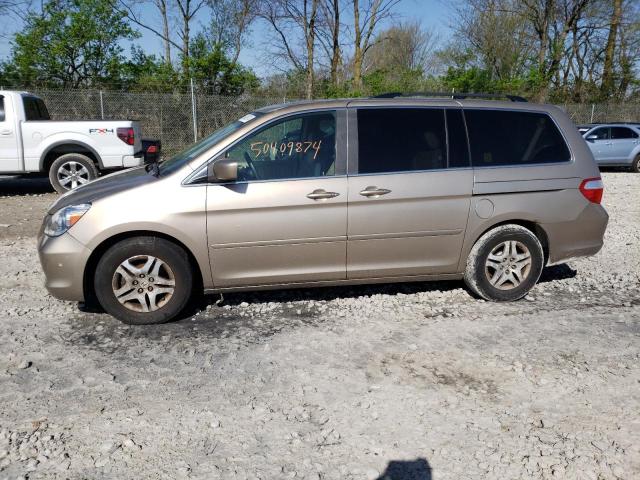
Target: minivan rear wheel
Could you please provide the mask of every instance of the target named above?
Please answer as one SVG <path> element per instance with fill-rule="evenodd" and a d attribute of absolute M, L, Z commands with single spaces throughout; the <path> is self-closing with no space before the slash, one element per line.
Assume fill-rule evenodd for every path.
<path fill-rule="evenodd" d="M 494 228 L 480 237 L 470 252 L 467 262 L 464 278 L 466 284 L 470 290 L 485 300 L 496 301 L 515 301 L 525 296 L 534 287 L 540 276 L 544 265 L 544 253 L 540 242 L 534 233 L 521 225 L 509 224 Z"/>
<path fill-rule="evenodd" d="M 110 247 L 99 260 L 94 277 L 95 293 L 100 303 L 106 312 L 128 324 L 157 324 L 169 321 L 177 317 L 185 308 L 191 296 L 193 281 L 193 276 L 188 257 L 184 250 L 170 241 L 155 237 L 136 237 L 123 240 Z"/>

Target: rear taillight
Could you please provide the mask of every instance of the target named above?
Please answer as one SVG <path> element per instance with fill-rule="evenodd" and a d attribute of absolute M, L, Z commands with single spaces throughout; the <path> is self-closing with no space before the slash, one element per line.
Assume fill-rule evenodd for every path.
<path fill-rule="evenodd" d="M 124 142 L 129 145 L 134 145 L 135 143 L 135 138 L 134 129 L 132 128 L 117 128 L 117 136 Z"/>
<path fill-rule="evenodd" d="M 147 153 L 157 153 L 157 147 L 154 145 L 150 145 L 147 149 Z"/>
<path fill-rule="evenodd" d="M 580 183 L 579 189 L 583 196 L 588 200 L 593 203 L 600 204 L 602 199 L 604 187 L 602 180 L 599 176 L 595 178 L 591 178 L 585 179 Z"/>

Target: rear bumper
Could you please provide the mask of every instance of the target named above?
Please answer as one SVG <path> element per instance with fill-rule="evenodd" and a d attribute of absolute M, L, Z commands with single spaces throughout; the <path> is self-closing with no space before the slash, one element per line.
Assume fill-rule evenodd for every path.
<path fill-rule="evenodd" d="M 144 164 L 144 153 L 141 151 L 133 155 L 126 155 L 123 157 L 122 166 L 125 168 L 135 167 L 140 166 Z"/>
<path fill-rule="evenodd" d="M 58 237 L 49 237 L 40 233 L 38 240 L 38 254 L 46 278 L 45 286 L 51 295 L 62 300 L 79 301 L 84 301 L 84 291 L 83 284 L 85 267 L 91 252 L 67 232 Z"/>
<path fill-rule="evenodd" d="M 550 248 L 549 255 L 549 265 L 561 263 L 573 258 L 593 255 L 601 250 L 609 217 L 605 209 L 600 204 L 589 203 L 576 219 L 567 222 L 543 224 L 541 226 L 547 234 Z"/>

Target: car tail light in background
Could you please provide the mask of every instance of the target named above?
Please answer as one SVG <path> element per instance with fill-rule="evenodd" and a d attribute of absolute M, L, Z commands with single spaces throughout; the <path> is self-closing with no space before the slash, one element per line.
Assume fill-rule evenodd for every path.
<path fill-rule="evenodd" d="M 157 146 L 155 145 L 151 145 L 147 148 L 146 152 L 150 154 L 154 154 L 157 153 Z"/>
<path fill-rule="evenodd" d="M 117 136 L 124 142 L 129 145 L 134 145 L 135 143 L 135 138 L 134 129 L 132 128 L 117 128 Z"/>
<path fill-rule="evenodd" d="M 579 187 L 580 191 L 586 199 L 593 203 L 600 204 L 602 199 L 604 187 L 601 177 L 599 177 L 584 179 L 581 183 Z"/>

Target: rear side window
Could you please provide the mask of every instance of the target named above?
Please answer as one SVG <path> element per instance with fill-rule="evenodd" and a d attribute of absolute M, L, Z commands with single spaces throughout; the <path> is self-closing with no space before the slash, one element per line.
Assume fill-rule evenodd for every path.
<path fill-rule="evenodd" d="M 368 174 L 442 169 L 447 167 L 447 145 L 444 109 L 410 108 L 364 108 L 358 110 L 358 172 Z"/>
<path fill-rule="evenodd" d="M 29 121 L 50 120 L 49 114 L 44 103 L 41 99 L 35 97 L 27 96 L 23 96 L 23 102 L 25 113 L 25 119 Z"/>
<path fill-rule="evenodd" d="M 4 101 L 4 97 L 0 96 L 0 122 L 4 122 L 5 120 L 5 112 Z"/>
<path fill-rule="evenodd" d="M 638 138 L 638 134 L 629 128 L 625 127 L 611 127 L 610 131 L 611 139 L 633 139 Z"/>
<path fill-rule="evenodd" d="M 472 163 L 474 167 L 491 166 L 516 166 L 520 165 L 565 162 L 570 160 L 570 152 L 563 138 L 555 124 L 548 115 L 534 112 L 524 112 L 493 110 L 465 110 L 465 116 L 469 135 Z"/>

